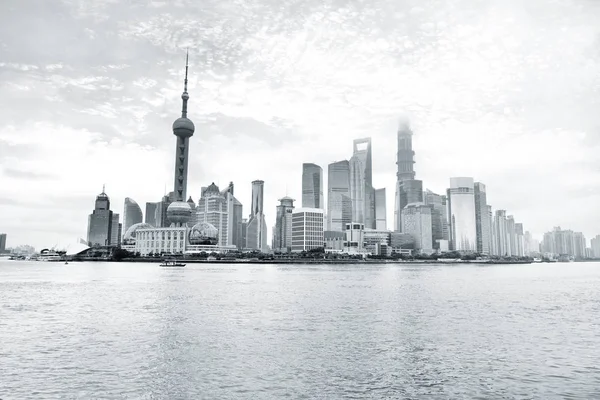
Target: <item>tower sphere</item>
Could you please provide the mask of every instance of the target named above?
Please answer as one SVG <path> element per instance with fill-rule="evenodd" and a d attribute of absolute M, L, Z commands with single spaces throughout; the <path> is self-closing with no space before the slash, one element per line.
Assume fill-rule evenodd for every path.
<path fill-rule="evenodd" d="M 177 201 L 170 204 L 167 209 L 167 219 L 172 223 L 179 223 L 184 224 L 188 222 L 191 218 L 192 214 L 192 210 L 190 206 L 187 202 L 181 201 Z"/>
<path fill-rule="evenodd" d="M 189 119 L 185 117 L 181 117 L 174 121 L 173 126 L 173 134 L 179 137 L 186 138 L 190 137 L 194 134 L 195 128 L 194 123 Z"/>

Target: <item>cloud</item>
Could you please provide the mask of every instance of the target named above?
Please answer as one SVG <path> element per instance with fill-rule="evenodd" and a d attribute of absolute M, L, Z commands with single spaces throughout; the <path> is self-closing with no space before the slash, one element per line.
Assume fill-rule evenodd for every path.
<path fill-rule="evenodd" d="M 0 34 L 5 40 L 0 48 L 0 178 L 7 188 L 3 196 L 14 203 L 0 202 L 0 224 L 11 226 L 12 241 L 47 246 L 48 234 L 85 236 L 88 215 L 103 182 L 118 212 L 125 196 L 141 203 L 157 200 L 172 183 L 174 137 L 170 125 L 180 115 L 185 48 L 190 48 L 189 114 L 197 126 L 191 145 L 189 193 L 197 200 L 200 187 L 214 181 L 223 186 L 233 180 L 247 214 L 252 179 L 265 179 L 265 209 L 271 226 L 278 198 L 288 194 L 300 200 L 301 162 L 316 162 L 326 171 L 329 162 L 350 158 L 353 138 L 369 136 L 373 139 L 374 185 L 388 188 L 388 218 L 391 222 L 395 175 L 396 131 L 399 119 L 404 114 L 413 127 L 417 177 L 436 192 L 444 193 L 450 176 L 468 175 L 486 183 L 493 208 L 505 208 L 537 236 L 557 224 L 595 236 L 600 214 L 592 210 L 599 194 L 589 189 L 600 185 L 596 160 L 600 135 L 600 45 L 600 3 L 563 0 L 502 1 L 451 0 L 444 2 L 407 0 L 341 1 L 218 1 L 122 2 L 114 0 L 64 0 L 51 5 L 30 0 L 0 3 Z M 51 206 L 70 209 L 47 214 L 37 222 L 28 220 L 32 204 L 19 203 L 22 199 L 49 198 L 58 192 L 65 195 Z M 30 235 L 24 224 L 36 224 L 39 234 Z M 24 24 L 37 26 L 35 30 L 21 30 Z"/>

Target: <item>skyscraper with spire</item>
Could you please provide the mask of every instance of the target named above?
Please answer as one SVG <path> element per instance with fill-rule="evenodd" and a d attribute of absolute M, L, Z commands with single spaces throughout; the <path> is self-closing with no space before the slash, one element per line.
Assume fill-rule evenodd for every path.
<path fill-rule="evenodd" d="M 167 213 L 167 217 L 172 226 L 186 226 L 192 215 L 192 210 L 190 206 L 186 201 L 188 164 L 189 142 L 189 138 L 194 135 L 195 127 L 192 121 L 187 118 L 187 106 L 189 95 L 187 91 L 188 77 L 188 66 L 189 54 L 186 54 L 186 60 L 184 84 L 184 90 L 181 96 L 182 100 L 182 112 L 181 117 L 174 121 L 172 129 L 174 134 L 177 138 L 175 163 L 174 186 L 174 192 L 175 200 L 168 206 Z"/>
<path fill-rule="evenodd" d="M 421 180 L 415 180 L 414 162 L 414 152 L 412 148 L 412 137 L 413 133 L 408 122 L 404 120 L 400 122 L 397 134 L 398 147 L 397 152 L 397 177 L 394 212 L 394 230 L 398 232 L 402 232 L 402 209 L 411 203 L 418 203 L 423 202 L 423 188 Z"/>

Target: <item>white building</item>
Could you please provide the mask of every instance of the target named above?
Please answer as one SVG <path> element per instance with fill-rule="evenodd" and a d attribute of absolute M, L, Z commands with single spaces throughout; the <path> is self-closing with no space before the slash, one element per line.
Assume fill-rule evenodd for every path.
<path fill-rule="evenodd" d="M 300 208 L 294 210 L 292 214 L 292 252 L 296 252 L 307 251 L 312 249 L 324 247 L 324 210 L 315 208 Z"/>
<path fill-rule="evenodd" d="M 402 216 L 403 232 L 411 235 L 414 239 L 415 250 L 427 253 L 433 253 L 432 206 L 421 203 L 410 203 L 402 211 Z"/>

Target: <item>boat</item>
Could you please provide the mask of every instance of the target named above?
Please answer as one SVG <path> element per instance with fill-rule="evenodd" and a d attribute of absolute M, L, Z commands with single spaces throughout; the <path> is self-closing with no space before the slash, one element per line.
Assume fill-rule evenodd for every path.
<path fill-rule="evenodd" d="M 185 267 L 186 264 L 178 262 L 175 260 L 164 260 L 162 264 L 159 265 L 162 267 Z"/>
<path fill-rule="evenodd" d="M 38 257 L 39 262 L 40 261 L 52 261 L 50 262 L 62 261 L 61 259 L 61 255 L 55 251 L 47 249 L 43 249 Z"/>

